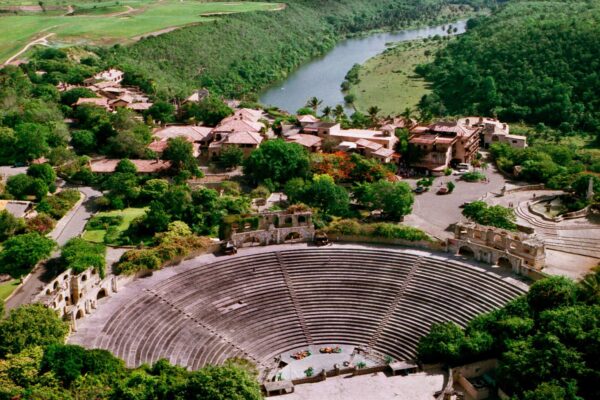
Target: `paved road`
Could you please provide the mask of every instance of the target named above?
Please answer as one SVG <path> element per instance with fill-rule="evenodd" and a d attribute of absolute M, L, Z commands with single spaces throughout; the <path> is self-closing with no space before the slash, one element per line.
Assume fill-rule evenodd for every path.
<path fill-rule="evenodd" d="M 82 233 L 87 222 L 95 211 L 94 200 L 102 193 L 90 187 L 77 187 L 78 190 L 86 196 L 82 203 L 62 218 L 50 235 L 60 246 L 64 245 L 68 240 Z M 24 285 L 17 289 L 13 296 L 6 302 L 6 308 L 10 309 L 26 303 L 30 302 L 46 283 L 45 276 L 47 271 L 45 266 L 40 266 L 33 271 L 29 279 Z M 58 257 L 61 253 L 58 250 L 53 253 L 52 258 Z"/>
<path fill-rule="evenodd" d="M 23 173 L 26 173 L 28 168 L 27 166 L 23 167 L 22 167 L 1 166 L 0 167 L 0 177 L 8 177 Z"/>
<path fill-rule="evenodd" d="M 463 203 L 477 200 L 488 193 L 500 193 L 502 188 L 506 183 L 505 178 L 496 170 L 495 166 L 491 165 L 484 173 L 488 177 L 489 183 L 473 183 L 462 181 L 459 176 L 445 176 L 436 178 L 433 185 L 429 191 L 415 196 L 415 202 L 413 208 L 413 213 L 405 218 L 405 223 L 419 228 L 442 239 L 454 236 L 449 230 L 449 226 L 464 218 L 460 207 Z M 445 186 L 448 181 L 454 182 L 456 186 L 452 194 L 445 195 L 437 195 L 436 192 L 440 186 Z M 416 187 L 416 181 L 411 179 L 405 181 Z"/>

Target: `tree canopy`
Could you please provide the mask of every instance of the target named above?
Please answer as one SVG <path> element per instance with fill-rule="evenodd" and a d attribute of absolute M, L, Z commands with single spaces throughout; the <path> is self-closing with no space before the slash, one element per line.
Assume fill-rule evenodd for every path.
<path fill-rule="evenodd" d="M 36 264 L 50 255 L 56 244 L 53 240 L 34 232 L 11 237 L 3 243 L 3 248 L 0 254 L 0 271 L 8 274 L 16 278 L 18 278 L 29 273 Z"/>
<path fill-rule="evenodd" d="M 291 179 L 296 177 L 305 178 L 309 176 L 310 166 L 309 156 L 306 150 L 301 146 L 295 143 L 289 143 L 279 139 L 265 142 L 246 159 L 244 163 L 244 173 L 253 179 L 256 183 L 266 183 L 272 186 L 282 185 Z"/>
<path fill-rule="evenodd" d="M 0 357 L 5 357 L 8 353 L 16 354 L 31 346 L 40 346 L 56 343 L 62 343 L 68 332 L 68 325 L 64 322 L 60 320 L 54 311 L 40 304 L 32 304 L 11 310 L 7 318 L 0 320 Z"/>
<path fill-rule="evenodd" d="M 597 399 L 600 394 L 596 381 L 600 373 L 600 324 L 599 291 L 591 289 L 590 282 L 597 282 L 600 273 L 596 270 L 583 280 L 588 282 L 576 283 L 566 278 L 556 276 L 543 279 L 534 283 L 527 294 L 508 303 L 504 307 L 476 317 L 463 329 L 453 323 L 433 324 L 429 334 L 421 338 L 418 348 L 419 358 L 425 362 L 442 362 L 453 366 L 492 357 L 499 358 L 497 380 L 500 388 L 510 396 L 521 399 Z"/>

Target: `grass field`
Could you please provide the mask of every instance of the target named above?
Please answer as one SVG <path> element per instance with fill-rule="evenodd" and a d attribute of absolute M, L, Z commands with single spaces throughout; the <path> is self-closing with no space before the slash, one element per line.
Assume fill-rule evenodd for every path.
<path fill-rule="evenodd" d="M 15 14 L 0 14 L 0 43 L 0 63 L 5 61 L 24 47 L 30 41 L 52 33 L 48 40 L 51 44 L 62 45 L 87 43 L 94 44 L 110 44 L 124 42 L 167 29 L 212 20 L 217 14 L 272 10 L 280 9 L 281 5 L 276 3 L 244 2 L 211 2 L 168 0 L 126 0 L 95 3 L 85 1 L 73 3 L 74 15 L 67 16 L 68 9 L 64 4 L 64 15 L 56 10 L 45 12 L 26 12 Z M 9 3 L 0 3 L 0 8 L 18 5 L 29 5 L 28 1 L 18 2 L 9 1 Z M 49 7 L 59 3 L 46 2 Z"/>
<path fill-rule="evenodd" d="M 0 300 L 4 301 L 18 286 L 20 282 L 16 279 L 14 279 L 0 284 Z"/>
<path fill-rule="evenodd" d="M 128 208 L 126 209 L 107 212 L 103 212 L 96 214 L 97 217 L 108 216 L 106 217 L 122 216 L 123 220 L 117 228 L 118 232 L 125 232 L 129 227 L 131 222 L 136 218 L 144 215 L 147 209 L 145 208 Z M 85 240 L 96 243 L 103 243 L 107 231 L 105 229 L 89 230 L 86 229 L 82 237 Z"/>
<path fill-rule="evenodd" d="M 404 111 L 407 107 L 414 108 L 424 94 L 430 92 L 427 83 L 415 74 L 414 70 L 416 66 L 433 60 L 433 55 L 445 42 L 417 40 L 419 41 L 404 42 L 367 61 L 360 70 L 359 76 L 360 82 L 352 86 L 350 92 L 357 96 L 354 104 L 358 111 L 365 112 L 371 106 L 379 106 L 382 110 L 382 114 L 396 114 Z"/>

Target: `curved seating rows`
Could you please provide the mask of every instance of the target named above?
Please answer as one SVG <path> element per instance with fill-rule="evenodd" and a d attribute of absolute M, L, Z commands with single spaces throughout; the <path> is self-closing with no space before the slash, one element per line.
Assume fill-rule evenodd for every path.
<path fill-rule="evenodd" d="M 95 346 L 109 350 L 132 366 L 155 361 L 160 358 L 194 369 L 210 364 L 218 364 L 230 357 L 245 357 L 264 367 L 277 355 L 302 346 L 328 344 L 371 345 L 373 349 L 398 359 L 413 359 L 418 341 L 434 322 L 453 321 L 463 326 L 476 315 L 501 306 L 523 291 L 494 275 L 459 263 L 395 251 L 361 249 L 315 248 L 268 253 L 228 258 L 180 273 L 143 291 L 135 303 L 124 306 L 109 318 L 95 340 Z"/>

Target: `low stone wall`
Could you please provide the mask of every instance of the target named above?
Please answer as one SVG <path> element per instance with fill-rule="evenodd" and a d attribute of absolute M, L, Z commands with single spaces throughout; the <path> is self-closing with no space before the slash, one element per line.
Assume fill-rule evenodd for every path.
<path fill-rule="evenodd" d="M 517 192 L 527 191 L 540 190 L 552 190 L 550 189 L 546 189 L 545 185 L 543 184 L 532 184 L 534 185 L 517 186 L 509 188 L 505 185 L 502 190 L 502 194 L 505 195 Z"/>
<path fill-rule="evenodd" d="M 393 245 L 398 246 L 418 248 L 436 251 L 446 251 L 446 244 L 443 242 L 435 240 L 431 241 L 411 241 L 403 239 L 395 239 L 391 238 L 375 237 L 356 235 L 337 235 L 329 234 L 329 240 L 339 242 L 351 242 Z"/>
<path fill-rule="evenodd" d="M 553 196 L 551 197 L 546 197 L 532 202 L 528 202 L 528 209 L 530 213 L 541 218 L 546 221 L 558 223 L 564 220 L 574 219 L 586 217 L 590 214 L 591 209 L 591 205 L 589 205 L 584 208 L 580 210 L 567 213 L 553 217 L 549 217 L 543 213 L 538 211 L 533 208 L 533 206 L 556 198 L 560 196 Z"/>
<path fill-rule="evenodd" d="M 201 249 L 194 251 L 187 255 L 174 258 L 165 262 L 161 267 L 162 268 L 177 265 L 184 261 L 197 257 L 203 254 L 215 253 L 220 250 L 220 245 L 216 243 L 205 249 Z"/>
<path fill-rule="evenodd" d="M 549 276 L 548 275 L 540 271 L 539 271 L 522 266 L 519 270 L 519 274 L 528 278 L 534 281 L 537 281 L 545 278 Z"/>

